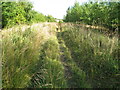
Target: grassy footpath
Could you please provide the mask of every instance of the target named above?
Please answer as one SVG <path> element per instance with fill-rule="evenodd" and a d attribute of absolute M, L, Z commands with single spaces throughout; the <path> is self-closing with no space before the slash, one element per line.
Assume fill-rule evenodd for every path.
<path fill-rule="evenodd" d="M 78 26 L 72 25 L 68 25 L 66 24 L 62 26 L 62 32 L 56 32 L 57 23 L 40 23 L 40 24 L 36 24 L 29 26 L 17 26 L 0 32 L 2 36 L 2 84 L 3 88 L 24 88 L 28 87 L 41 88 L 66 88 L 70 87 L 75 88 L 75 87 L 84 88 L 109 87 L 107 88 L 119 87 L 120 65 L 118 55 L 118 50 L 120 50 L 118 39 L 117 37 L 110 38 L 102 34 L 94 32 Z"/>
<path fill-rule="evenodd" d="M 88 85 L 88 82 L 86 78 L 86 76 L 84 72 L 84 71 L 81 70 L 76 64 L 73 60 L 73 58 L 71 56 L 71 52 L 70 51 L 66 46 L 64 42 L 64 41 L 61 36 L 61 31 L 60 33 L 59 31 L 57 36 L 59 41 L 60 48 L 59 46 L 60 50 L 60 59 L 64 67 L 65 73 L 65 78 L 67 81 L 67 83 L 68 87 L 77 88 L 90 88 L 91 87 L 89 83 Z"/>

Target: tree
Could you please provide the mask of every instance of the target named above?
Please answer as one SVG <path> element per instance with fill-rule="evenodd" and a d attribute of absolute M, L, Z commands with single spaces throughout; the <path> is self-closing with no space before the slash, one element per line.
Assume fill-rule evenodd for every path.
<path fill-rule="evenodd" d="M 3 17 L 2 21 L 2 25 L 3 29 L 5 27 L 10 27 L 14 25 L 27 23 L 27 24 L 35 22 L 35 23 L 48 21 L 50 22 L 54 22 L 55 20 L 52 16 L 48 15 L 49 16 L 46 16 L 41 13 L 37 12 L 33 10 L 32 11 L 33 6 L 31 2 L 21 2 L 20 0 L 17 2 L 2 2 L 2 19 Z"/>
<path fill-rule="evenodd" d="M 25 14 L 24 8 L 19 5 L 19 3 L 13 2 L 2 2 L 2 23 L 3 27 L 8 26 L 17 25 L 15 24 L 25 23 L 26 19 L 23 15 Z"/>
<path fill-rule="evenodd" d="M 76 2 L 73 7 L 69 8 L 71 7 L 68 8 L 67 13 L 64 19 L 65 22 L 74 22 L 78 21 L 83 22 L 86 24 L 92 25 L 93 24 L 95 25 L 108 27 L 109 29 L 113 29 L 113 30 L 118 27 L 118 15 L 120 12 L 120 10 L 118 9 L 120 5 L 120 3 L 114 2 L 99 2 L 101 3 L 95 2 L 91 2 L 85 3 L 82 5 L 81 5 L 77 2 Z"/>
<path fill-rule="evenodd" d="M 49 15 L 47 16 L 46 17 L 46 21 L 51 22 L 55 22 L 55 18 L 53 16 Z"/>

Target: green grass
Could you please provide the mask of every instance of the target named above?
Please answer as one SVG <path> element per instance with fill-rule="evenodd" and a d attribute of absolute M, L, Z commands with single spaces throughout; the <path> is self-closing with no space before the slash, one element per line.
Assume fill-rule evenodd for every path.
<path fill-rule="evenodd" d="M 62 36 L 61 36 L 65 42 L 66 45 L 69 49 L 71 53 L 71 55 L 74 61 L 79 68 L 84 71 L 86 75 L 88 80 L 92 87 L 109 87 L 107 88 L 119 87 L 118 84 L 120 83 L 118 79 L 119 77 L 120 76 L 115 76 L 120 73 L 119 68 L 119 61 L 117 57 L 118 56 L 112 53 L 115 53 L 117 49 L 118 51 L 119 46 L 118 45 L 118 38 L 114 37 L 111 39 L 108 37 L 104 35 L 97 33 L 95 33 L 89 30 L 88 31 L 81 27 L 71 26 L 67 27 L 66 26 L 64 32 L 61 33 Z"/>
<path fill-rule="evenodd" d="M 60 36 L 61 33 L 59 31 L 58 35 L 58 39 L 60 44 L 61 52 L 60 51 L 61 58 L 61 62 L 62 62 L 65 69 L 65 79 L 66 77 L 68 87 L 77 88 L 91 88 L 91 85 L 89 84 L 87 79 L 86 76 L 85 72 L 78 67 L 74 60 L 71 56 L 71 52 L 67 46 L 66 46 L 64 42 Z"/>
<path fill-rule="evenodd" d="M 64 78 L 64 68 L 61 62 L 60 63 L 59 52 L 59 45 L 57 39 L 58 38 L 53 37 L 49 39 L 47 40 L 49 41 L 45 41 L 47 42 L 43 44 L 43 49 L 39 52 L 41 52 L 40 56 L 39 63 L 37 66 L 37 68 L 39 68 L 35 75 L 34 74 L 32 81 L 31 79 L 30 87 L 45 88 L 63 88 L 67 87 L 66 82 L 66 80 Z"/>
<path fill-rule="evenodd" d="M 75 88 L 94 88 L 103 87 L 112 88 L 116 87 L 119 88 L 120 64 L 118 56 L 118 52 L 120 49 L 118 39 L 117 37 L 109 38 L 109 37 L 99 33 L 93 32 L 92 30 L 88 30 L 88 31 L 84 28 L 73 25 L 69 25 L 65 27 L 63 27 L 63 32 L 55 32 L 56 27 L 55 26 L 51 24 L 47 24 L 43 23 L 41 26 L 41 24 L 29 26 L 17 26 L 10 29 L 4 30 L 1 33 L 2 37 L 2 84 L 3 88 L 24 88 L 28 87 L 35 88 L 66 88 L 70 87 Z"/>
<path fill-rule="evenodd" d="M 2 53 L 3 75 L 2 74 L 3 82 L 3 87 L 7 88 L 14 87 L 26 87 L 26 86 L 30 79 L 32 74 L 30 70 L 30 69 L 34 68 L 34 67 L 38 60 L 39 54 L 39 47 L 42 42 L 43 38 L 43 37 L 41 34 L 40 38 L 37 32 L 29 28 L 27 29 L 23 32 L 22 31 L 19 27 L 18 29 L 14 29 L 11 31 L 3 31 L 2 34 L 3 35 L 2 42 L 3 47 Z M 39 37 L 39 39 L 37 38 Z"/>
<path fill-rule="evenodd" d="M 17 88 L 34 87 L 39 88 L 39 87 L 43 88 L 52 87 L 50 88 L 57 87 L 66 87 L 65 81 L 64 78 L 64 69 L 60 61 L 59 60 L 59 49 L 56 37 L 54 36 L 55 32 L 50 32 L 50 36 L 48 36 L 49 34 L 49 32 L 44 30 L 43 27 L 39 27 L 39 26 L 40 25 L 26 28 L 23 30 L 25 28 L 18 27 L 14 27 L 10 30 L 4 30 L 0 33 L 2 33 L 2 49 L 3 47 L 2 54 L 2 65 L 3 63 L 2 71 L 3 69 L 2 78 L 2 82 L 3 88 Z M 39 84 L 36 85 L 36 83 L 32 83 L 32 79 L 33 81 L 35 77 L 36 79 L 39 72 L 43 74 L 40 74 L 39 77 L 42 77 L 43 81 L 42 83 L 40 80 L 42 79 L 39 79 Z M 49 25 L 49 28 L 51 29 L 55 28 Z"/>

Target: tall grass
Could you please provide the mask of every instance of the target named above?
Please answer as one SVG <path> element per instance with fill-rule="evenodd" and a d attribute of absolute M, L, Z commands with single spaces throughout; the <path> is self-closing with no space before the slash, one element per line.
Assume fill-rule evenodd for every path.
<path fill-rule="evenodd" d="M 44 42 L 43 49 L 39 52 L 41 52 L 39 63 L 37 67 L 39 68 L 35 75 L 34 74 L 32 81 L 31 79 L 30 87 L 45 88 L 63 88 L 67 87 L 66 80 L 64 78 L 64 68 L 61 62 L 60 63 L 59 52 L 59 45 L 57 39 L 58 38 L 53 37 L 49 39 L 48 40 L 45 44 Z"/>
<path fill-rule="evenodd" d="M 10 29 L 4 30 L 0 32 L 2 36 L 2 87 L 5 88 L 30 88 L 28 87 L 35 88 L 61 88 L 74 87 L 85 88 L 94 87 L 92 88 L 99 87 L 107 87 L 111 88 L 115 87 L 119 87 L 120 82 L 119 81 L 119 77 L 120 73 L 119 68 L 120 65 L 118 55 L 118 50 L 120 50 L 118 39 L 116 36 L 112 38 L 110 38 L 102 34 L 94 32 L 90 30 L 76 26 L 69 25 L 64 28 L 63 32 L 59 32 L 58 38 L 57 39 L 55 30 L 56 29 L 55 25 L 46 23 L 42 23 L 44 24 L 35 24 L 31 26 L 17 27 L 17 26 Z M 60 40 L 64 42 L 61 44 L 59 43 Z M 60 58 L 62 57 L 63 59 Z"/>
<path fill-rule="evenodd" d="M 51 39 L 55 34 L 54 29 L 52 33 L 50 30 L 55 28 L 50 25 L 46 25 L 46 26 L 42 24 L 38 25 L 29 26 L 21 27 L 14 27 L 8 30 L 4 30 L 0 33 L 2 33 L 2 49 L 3 47 L 2 54 L 2 72 L 3 70 L 2 77 L 2 87 L 5 88 L 17 88 L 34 87 L 38 88 L 39 87 L 63 87 L 65 86 L 65 80 L 63 80 L 64 76 L 64 69 L 61 64 L 59 60 L 58 51 L 59 50 L 58 48 L 57 39 Z M 43 74 L 39 74 L 39 78 L 40 77 L 42 77 L 43 81 L 45 79 L 44 83 L 40 81 L 42 79 L 40 78 L 39 79 L 39 84 L 36 85 L 36 82 L 32 83 L 32 80 L 36 80 L 33 78 L 37 78 L 38 74 L 36 74 L 40 72 Z M 45 58 L 40 58 L 43 57 Z"/>
<path fill-rule="evenodd" d="M 30 79 L 32 74 L 31 71 L 34 67 L 37 62 L 39 58 L 39 47 L 42 42 L 43 38 L 43 36 L 39 34 L 35 31 L 30 28 L 26 29 L 24 32 L 19 28 L 17 29 L 12 29 L 12 31 L 3 31 L 2 36 L 3 34 L 2 40 L 3 44 L 2 42 L 3 49 L 2 56 L 2 60 L 3 68 L 2 66 L 3 74 L 2 76 L 3 80 L 3 87 L 8 87 L 6 88 L 13 87 L 26 87 L 27 84 Z"/>
<path fill-rule="evenodd" d="M 71 52 L 71 55 L 74 60 L 79 68 L 81 68 L 86 74 L 87 78 L 89 81 L 92 87 L 109 87 L 107 88 L 119 87 L 118 83 L 119 84 L 120 84 L 119 79 L 118 81 L 120 71 L 119 70 L 119 61 L 117 57 L 117 51 L 119 47 L 118 44 L 118 38 L 116 37 L 110 38 L 104 35 L 97 33 L 94 32 L 90 30 L 87 30 L 84 28 L 76 26 L 74 26 L 70 25 L 72 26 L 67 27 L 69 26 L 65 27 L 64 33 L 63 31 L 61 34 L 61 36 L 65 42 L 66 46 L 68 47 Z"/>
<path fill-rule="evenodd" d="M 59 32 L 57 36 L 58 36 L 58 38 L 60 46 L 60 55 L 61 61 L 64 67 L 65 71 L 65 78 L 67 82 L 68 87 L 73 88 L 91 88 L 91 84 L 87 82 L 89 81 L 87 80 L 85 72 L 80 68 L 78 67 L 71 55 L 71 52 L 67 46 L 65 44 L 63 39 L 62 41 L 62 38 L 60 36 L 61 32 Z"/>

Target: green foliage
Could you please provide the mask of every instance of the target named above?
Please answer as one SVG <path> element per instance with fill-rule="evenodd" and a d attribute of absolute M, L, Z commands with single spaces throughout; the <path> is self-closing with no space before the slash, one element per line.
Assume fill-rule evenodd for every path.
<path fill-rule="evenodd" d="M 44 15 L 33 10 L 30 12 L 30 16 L 32 16 L 31 22 L 37 22 L 35 23 L 41 22 L 45 22 L 46 21 L 46 17 Z"/>
<path fill-rule="evenodd" d="M 116 29 L 118 26 L 118 15 L 120 11 L 118 8 L 119 4 L 120 3 L 114 2 L 99 2 L 101 3 L 94 2 L 94 3 L 92 2 L 86 3 L 82 5 L 79 5 L 79 4 L 77 1 L 74 6 L 70 8 L 70 7 L 68 8 L 66 16 L 64 20 L 64 21 L 69 22 L 76 22 L 76 21 L 85 23 L 91 25 L 96 25 L 105 26 L 111 29 Z"/>
<path fill-rule="evenodd" d="M 2 77 L 2 82 L 3 88 L 24 88 L 28 87 L 37 88 L 64 88 L 68 87 L 91 88 L 89 87 L 98 88 L 115 88 L 119 88 L 120 64 L 118 54 L 120 50 L 118 39 L 117 37 L 110 38 L 99 33 L 88 30 L 83 29 L 82 27 L 69 25 L 64 28 L 63 32 L 60 32 L 60 37 L 63 44 L 58 43 L 58 41 L 53 30 L 42 30 L 44 29 L 39 27 L 31 29 L 26 27 L 24 31 L 23 28 L 13 28 L 10 30 L 5 30 L 1 31 L 2 35 L 2 42 L 3 40 L 2 47 L 3 47 L 2 54 L 2 70 L 3 68 Z M 83 22 L 87 24 L 91 24 L 101 25 L 111 27 L 116 28 L 118 23 L 117 14 L 113 14 L 119 12 L 117 3 L 91 3 L 85 4 L 80 6 L 79 3 L 75 3 L 75 5 L 67 10 L 67 14 L 65 18 L 65 22 L 74 22 L 79 21 Z M 10 27 L 17 24 L 40 22 L 48 21 L 49 22 L 53 22 L 56 20 L 50 15 L 46 16 L 31 9 L 33 8 L 32 4 L 28 2 L 2 2 L 3 12 L 2 11 L 3 21 L 3 27 Z M 49 25 L 48 25 L 49 29 L 54 29 Z M 63 23 L 60 20 L 59 24 Z M 61 52 L 61 48 L 63 48 L 62 50 Z M 45 25 L 42 26 L 45 27 Z M 50 36 L 53 35 L 53 37 Z M 45 37 L 46 34 L 46 39 Z"/>
<path fill-rule="evenodd" d="M 49 22 L 56 22 L 54 17 L 51 16 L 51 15 L 47 15 L 49 16 L 46 16 L 46 20 Z"/>
<path fill-rule="evenodd" d="M 50 15 L 46 16 L 41 13 L 35 12 L 37 11 L 32 10 L 33 6 L 31 2 L 2 2 L 2 25 L 3 29 L 5 27 L 10 27 L 14 25 L 25 24 L 35 23 L 48 21 L 49 22 L 55 22 L 55 18 L 54 18 Z"/>
<path fill-rule="evenodd" d="M 2 23 L 3 27 L 8 26 L 17 25 L 15 24 L 25 23 L 26 19 L 24 16 L 25 12 L 23 7 L 21 7 L 19 3 L 14 2 L 10 3 L 12 2 L 2 2 Z"/>

